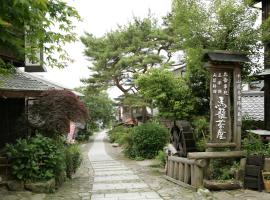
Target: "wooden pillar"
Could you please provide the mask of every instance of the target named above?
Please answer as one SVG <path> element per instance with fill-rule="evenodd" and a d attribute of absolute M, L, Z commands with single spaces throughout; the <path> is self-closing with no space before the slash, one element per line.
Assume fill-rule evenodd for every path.
<path fill-rule="evenodd" d="M 177 162 L 174 163 L 173 177 L 173 178 L 177 180 L 178 180 L 179 174 L 178 169 L 179 171 L 179 163 Z"/>
<path fill-rule="evenodd" d="M 194 165 L 194 173 L 195 185 L 193 185 L 197 188 L 201 187 L 202 185 L 203 187 L 203 177 L 204 179 L 203 174 L 203 168 L 201 168 L 197 165 Z"/>
<path fill-rule="evenodd" d="M 184 182 L 188 184 L 190 183 L 191 173 L 190 175 L 191 172 L 190 165 L 186 163 L 185 164 L 185 168 L 184 173 L 185 171 L 184 176 Z"/>
<path fill-rule="evenodd" d="M 266 130 L 270 130 L 270 78 L 268 77 L 266 77 L 264 81 L 264 114 L 265 128 Z M 264 58 L 264 68 L 266 69 L 270 69 L 270 44 L 269 42 L 265 42 L 264 47 L 265 47 Z M 262 0 L 262 20 L 264 21 L 268 19 L 270 12 L 270 1 L 268 0 Z"/>
<path fill-rule="evenodd" d="M 179 162 L 179 166 L 178 171 L 179 169 L 179 174 L 178 178 L 180 181 L 184 181 L 184 167 L 183 163 Z"/>
<path fill-rule="evenodd" d="M 234 123 L 233 130 L 234 134 L 233 137 L 233 141 L 236 145 L 236 150 L 240 150 L 241 146 L 241 132 L 242 118 L 241 97 L 241 91 L 242 87 L 241 78 L 241 71 L 240 67 L 235 67 L 233 72 L 234 94 Z"/>

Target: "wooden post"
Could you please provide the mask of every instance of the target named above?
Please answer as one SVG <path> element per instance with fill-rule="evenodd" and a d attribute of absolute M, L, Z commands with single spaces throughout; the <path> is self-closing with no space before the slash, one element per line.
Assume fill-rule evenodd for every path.
<path fill-rule="evenodd" d="M 183 163 L 179 162 L 179 167 L 178 171 L 179 169 L 179 174 L 178 178 L 180 181 L 184 181 L 184 167 Z"/>
<path fill-rule="evenodd" d="M 173 178 L 177 180 L 178 180 L 179 174 L 179 170 L 178 172 L 179 168 L 179 163 L 177 162 L 175 162 L 174 167 L 174 171 Z"/>
<path fill-rule="evenodd" d="M 195 180 L 194 186 L 198 188 L 202 186 L 203 186 L 203 179 L 204 177 L 203 168 L 198 167 L 200 166 L 194 165 L 194 180 L 195 178 L 194 182 Z"/>
<path fill-rule="evenodd" d="M 241 132 L 242 118 L 242 114 L 241 109 L 242 111 L 241 104 L 241 91 L 242 87 L 241 80 L 241 74 L 240 67 L 236 67 L 233 72 L 234 91 L 234 121 L 233 132 L 234 130 L 233 140 L 236 145 L 236 150 L 240 150 L 241 146 Z"/>
<path fill-rule="evenodd" d="M 270 130 L 270 77 L 268 76 L 269 77 L 265 77 L 264 84 L 264 114 L 265 128 L 266 130 Z M 270 44 L 269 42 L 265 42 L 264 45 L 265 49 L 264 56 L 264 69 L 269 69 L 270 67 Z M 269 18 L 270 10 L 270 4 L 269 0 L 262 0 L 262 17 L 263 21 L 265 21 Z"/>
<path fill-rule="evenodd" d="M 171 166 L 170 168 L 171 162 L 168 158 L 167 162 L 167 166 L 166 175 L 169 176 L 170 176 L 170 170 Z"/>
<path fill-rule="evenodd" d="M 196 183 L 195 170 L 195 165 L 190 165 L 190 170 L 191 174 L 190 172 L 191 176 L 191 185 L 195 187 L 196 187 Z"/>
<path fill-rule="evenodd" d="M 186 163 L 185 164 L 185 168 L 184 173 L 185 171 L 184 176 L 184 182 L 188 184 L 190 183 L 191 174 L 189 173 L 191 173 L 190 170 L 190 165 Z"/>
<path fill-rule="evenodd" d="M 170 164 L 169 173 L 170 171 L 169 176 L 173 178 L 174 172 L 173 173 L 174 169 L 174 166 L 175 162 L 174 161 L 170 161 Z"/>

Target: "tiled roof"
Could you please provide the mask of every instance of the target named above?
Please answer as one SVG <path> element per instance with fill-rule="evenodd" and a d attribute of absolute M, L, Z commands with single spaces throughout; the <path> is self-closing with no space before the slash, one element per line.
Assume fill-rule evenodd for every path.
<path fill-rule="evenodd" d="M 16 73 L 5 75 L 0 75 L 0 90 L 4 90 L 21 91 L 41 91 L 55 89 L 59 90 L 63 90 L 64 88 L 50 82 L 24 72 L 17 71 Z"/>

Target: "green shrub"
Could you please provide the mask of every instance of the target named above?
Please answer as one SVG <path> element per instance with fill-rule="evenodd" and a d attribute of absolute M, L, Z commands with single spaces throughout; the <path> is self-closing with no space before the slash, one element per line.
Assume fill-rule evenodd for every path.
<path fill-rule="evenodd" d="M 93 132 L 88 129 L 84 130 L 86 129 L 80 129 L 77 134 L 76 138 L 75 138 L 76 140 L 81 142 L 88 141 L 90 136 L 94 135 L 93 134 Z"/>
<path fill-rule="evenodd" d="M 58 143 L 52 139 L 43 136 L 38 133 L 36 136 L 29 139 L 18 139 L 15 144 L 10 144 L 6 145 L 7 153 L 10 160 L 11 166 L 11 171 L 15 178 L 25 181 L 26 180 L 38 181 L 43 180 L 48 180 L 57 176 L 63 171 L 65 170 L 65 156 L 64 152 L 63 145 Z"/>
<path fill-rule="evenodd" d="M 110 142 L 113 143 L 115 142 L 121 144 L 119 145 L 124 145 L 126 142 L 126 138 L 130 131 L 130 129 L 126 127 L 122 126 L 118 126 L 110 130 L 108 134 Z"/>
<path fill-rule="evenodd" d="M 158 153 L 158 155 L 154 158 L 159 161 L 159 165 L 162 167 L 165 167 L 166 163 L 166 155 L 164 151 L 160 150 Z"/>
<path fill-rule="evenodd" d="M 168 141 L 169 135 L 168 130 L 164 127 L 158 124 L 154 123 L 146 123 L 139 126 L 132 128 L 131 132 L 129 136 L 130 137 L 126 137 L 127 144 L 125 147 L 125 154 L 132 158 L 140 157 L 145 158 L 153 158 L 157 155 L 159 150 L 162 150 L 167 143 Z"/>
<path fill-rule="evenodd" d="M 202 117 L 197 117 L 193 120 L 192 125 L 194 128 L 194 137 L 196 141 L 196 146 L 199 151 L 205 151 L 207 141 L 209 140 L 209 124 L 208 120 L 204 117 L 200 116 Z"/>
<path fill-rule="evenodd" d="M 66 174 L 68 178 L 70 178 L 72 177 L 72 173 L 73 175 L 79 167 L 82 161 L 82 157 L 80 149 L 78 145 L 76 145 L 72 144 L 74 145 L 69 145 L 66 149 Z"/>
<path fill-rule="evenodd" d="M 270 155 L 270 143 L 263 143 L 260 137 L 260 136 L 250 133 L 249 132 L 245 139 L 243 140 L 242 149 L 246 151 L 247 151 L 248 155 L 255 154 L 262 154 L 268 156 Z"/>
<path fill-rule="evenodd" d="M 240 164 L 239 160 L 231 159 L 214 159 L 210 161 L 208 169 L 208 173 L 209 179 L 222 180 L 227 180 L 234 179 L 236 171 L 239 169 L 240 165 Z"/>

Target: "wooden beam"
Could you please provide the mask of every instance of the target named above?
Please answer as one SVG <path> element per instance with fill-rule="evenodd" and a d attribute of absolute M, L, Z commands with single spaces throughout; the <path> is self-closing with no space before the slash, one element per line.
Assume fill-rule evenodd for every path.
<path fill-rule="evenodd" d="M 165 179 L 170 181 L 181 186 L 196 192 L 197 190 L 197 188 L 183 182 L 178 180 L 176 180 L 172 178 L 167 176 L 163 176 Z"/>
<path fill-rule="evenodd" d="M 246 156 L 246 152 L 242 151 L 228 151 L 226 152 L 200 152 L 188 153 L 187 157 L 190 159 L 206 159 L 223 158 L 227 158 L 240 157 L 244 157 Z"/>
<path fill-rule="evenodd" d="M 211 148 L 217 148 L 232 147 L 236 147 L 236 144 L 234 143 L 206 143 L 206 147 Z"/>

